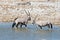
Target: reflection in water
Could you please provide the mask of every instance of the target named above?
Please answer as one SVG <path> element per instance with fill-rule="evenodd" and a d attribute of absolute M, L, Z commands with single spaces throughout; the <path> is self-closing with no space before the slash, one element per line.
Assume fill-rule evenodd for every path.
<path fill-rule="evenodd" d="M 55 27 L 51 30 L 46 30 L 46 28 L 41 30 L 40 28 L 36 28 L 36 26 L 28 25 L 28 27 L 26 27 L 15 29 L 17 28 L 12 29 L 11 26 L 12 23 L 2 23 L 4 24 L 0 23 L 0 40 L 60 40 L 60 27 L 56 26 L 53 26 Z"/>

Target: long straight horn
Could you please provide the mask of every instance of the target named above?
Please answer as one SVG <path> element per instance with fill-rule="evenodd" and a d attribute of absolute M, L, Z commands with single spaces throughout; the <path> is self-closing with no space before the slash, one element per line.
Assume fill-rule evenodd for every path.
<path fill-rule="evenodd" d="M 28 10 L 29 15 L 27 16 L 30 16 L 30 12 Z"/>
<path fill-rule="evenodd" d="M 26 12 L 27 16 L 28 14 L 25 9 L 23 10 Z"/>

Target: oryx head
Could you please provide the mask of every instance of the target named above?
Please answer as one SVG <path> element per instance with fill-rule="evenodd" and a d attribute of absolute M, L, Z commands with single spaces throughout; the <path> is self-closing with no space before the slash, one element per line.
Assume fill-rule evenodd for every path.
<path fill-rule="evenodd" d="M 31 18 L 29 10 L 27 14 L 26 10 L 23 10 L 26 12 L 27 16 L 27 20 L 30 21 L 31 21 Z"/>

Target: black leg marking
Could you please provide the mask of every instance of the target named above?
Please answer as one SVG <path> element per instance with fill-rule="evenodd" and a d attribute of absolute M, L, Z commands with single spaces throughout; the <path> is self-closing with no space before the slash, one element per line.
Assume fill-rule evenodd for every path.
<path fill-rule="evenodd" d="M 22 24 L 20 26 L 22 29 Z"/>
<path fill-rule="evenodd" d="M 24 21 L 22 24 L 26 26 L 24 27 L 27 27 L 27 25 Z"/>
<path fill-rule="evenodd" d="M 25 27 L 27 27 L 26 23 L 25 25 L 24 23 Z"/>
<path fill-rule="evenodd" d="M 27 27 L 27 23 L 26 25 L 24 21 L 22 24 L 21 22 L 21 28 L 23 24 L 24 25 L 26 26 L 24 27 Z"/>
<path fill-rule="evenodd" d="M 53 28 L 52 24 L 50 24 L 51 26 L 51 30 Z"/>
<path fill-rule="evenodd" d="M 13 29 L 16 24 L 15 21 L 12 25 L 12 27 Z"/>
<path fill-rule="evenodd" d="M 51 25 L 47 24 L 48 28 L 50 28 L 50 26 Z"/>
<path fill-rule="evenodd" d="M 41 29 L 42 29 L 42 26 L 38 25 Z"/>
<path fill-rule="evenodd" d="M 20 23 L 18 23 L 17 25 L 16 23 L 16 27 L 17 29 Z"/>

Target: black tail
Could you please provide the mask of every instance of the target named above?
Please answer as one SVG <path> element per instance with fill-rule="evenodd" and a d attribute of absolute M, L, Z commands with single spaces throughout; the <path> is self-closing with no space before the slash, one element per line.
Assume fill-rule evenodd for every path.
<path fill-rule="evenodd" d="M 12 25 L 12 27 L 13 29 L 16 24 L 15 21 Z"/>

